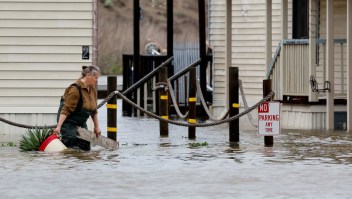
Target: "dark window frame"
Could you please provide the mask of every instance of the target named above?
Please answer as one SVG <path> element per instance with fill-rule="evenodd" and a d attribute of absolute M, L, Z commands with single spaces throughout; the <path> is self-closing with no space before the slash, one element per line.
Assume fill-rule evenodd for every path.
<path fill-rule="evenodd" d="M 292 13 L 292 39 L 308 39 L 309 37 L 309 0 L 293 0 L 292 4 L 293 8 Z"/>

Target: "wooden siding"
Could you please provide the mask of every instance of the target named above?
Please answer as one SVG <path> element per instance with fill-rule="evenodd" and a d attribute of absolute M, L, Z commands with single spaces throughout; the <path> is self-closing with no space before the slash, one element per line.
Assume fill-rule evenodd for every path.
<path fill-rule="evenodd" d="M 31 114 L 56 114 L 59 100 L 61 95 L 63 94 L 64 88 L 74 81 L 80 76 L 81 66 L 92 62 L 92 41 L 93 0 L 0 0 L 0 109 L 0 113 L 7 114 L 14 114 L 14 116 L 7 115 L 9 118 L 28 117 L 33 119 L 23 119 L 23 120 L 36 120 L 35 124 L 43 124 L 47 122 L 41 119 L 43 117 Z M 90 60 L 82 60 L 82 45 L 90 46 Z M 53 117 L 49 117 L 53 123 Z M 27 121 L 23 123 L 32 123 Z M 20 116 L 23 114 L 28 116 Z"/>
<path fill-rule="evenodd" d="M 252 0 L 246 1 L 233 1 L 232 6 L 232 66 L 239 67 L 239 74 L 244 86 L 244 91 L 249 105 L 253 105 L 262 98 L 262 81 L 265 77 L 268 66 L 265 65 L 265 1 Z M 213 71 L 214 69 L 214 101 L 213 108 L 214 114 L 220 114 L 226 106 L 226 100 L 228 95 L 227 89 L 226 75 L 225 56 L 225 29 L 226 25 L 225 10 L 225 6 L 226 0 L 210 0 L 209 3 L 209 36 L 210 44 L 213 48 L 214 56 Z M 281 38 L 281 0 L 273 0 L 272 7 L 272 53 L 274 53 Z M 292 34 L 292 1 L 288 0 L 288 34 L 290 38 Z"/>

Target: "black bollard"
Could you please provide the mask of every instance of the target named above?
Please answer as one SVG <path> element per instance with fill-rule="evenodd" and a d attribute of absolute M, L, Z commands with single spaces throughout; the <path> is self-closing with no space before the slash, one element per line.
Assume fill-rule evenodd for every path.
<path fill-rule="evenodd" d="M 165 119 L 169 119 L 168 110 L 168 91 L 167 91 L 164 89 L 159 89 L 159 116 Z M 167 82 L 168 74 L 168 72 L 167 67 L 162 67 L 159 72 L 159 82 Z M 164 121 L 160 121 L 160 136 L 168 136 L 168 123 Z"/>
<path fill-rule="evenodd" d="M 271 89 L 272 81 L 273 80 L 269 79 L 267 80 L 263 80 L 263 97 L 267 96 L 268 94 L 272 92 L 272 87 Z M 274 143 L 273 136 L 264 136 L 264 145 L 267 147 L 272 147 Z M 269 102 L 271 100 L 270 98 Z"/>
<path fill-rule="evenodd" d="M 230 107 L 229 117 L 235 116 L 235 115 L 239 114 L 239 73 L 238 67 L 230 67 L 229 70 L 229 109 Z M 229 125 L 229 142 L 239 142 L 239 118 L 235 120 L 230 122 Z"/>
<path fill-rule="evenodd" d="M 197 123 L 196 122 L 196 81 L 196 67 L 191 67 L 189 70 L 189 95 L 188 102 L 189 108 L 188 123 L 193 124 Z M 188 138 L 191 139 L 195 139 L 196 137 L 196 128 L 194 127 L 188 127 Z"/>
<path fill-rule="evenodd" d="M 107 134 L 108 138 L 109 138 L 116 141 L 117 127 L 117 99 L 116 95 L 110 99 L 107 104 Z M 115 76 L 108 76 L 107 93 L 109 94 L 112 92 L 117 90 L 117 77 Z"/>

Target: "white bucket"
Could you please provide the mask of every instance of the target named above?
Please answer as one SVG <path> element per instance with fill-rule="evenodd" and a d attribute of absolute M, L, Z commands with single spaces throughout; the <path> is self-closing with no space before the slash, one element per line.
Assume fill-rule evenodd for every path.
<path fill-rule="evenodd" d="M 67 149 L 67 147 L 60 141 L 59 137 L 55 134 L 54 134 L 45 139 L 44 141 L 39 148 L 39 151 L 54 152 L 58 152 Z"/>

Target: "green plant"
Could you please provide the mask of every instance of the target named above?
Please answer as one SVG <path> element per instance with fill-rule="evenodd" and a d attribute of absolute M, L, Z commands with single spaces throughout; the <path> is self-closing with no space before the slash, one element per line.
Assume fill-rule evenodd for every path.
<path fill-rule="evenodd" d="M 37 129 L 29 129 L 26 135 L 22 135 L 22 137 L 20 141 L 20 150 L 25 151 L 38 151 L 38 150 L 40 146 L 46 138 L 47 138 L 53 133 L 52 130 L 53 129 L 45 128 L 41 129 L 35 128 Z"/>
<path fill-rule="evenodd" d="M 1 147 L 15 147 L 16 145 L 16 144 L 12 142 L 9 142 L 5 144 L 3 143 L 2 142 Z"/>
<path fill-rule="evenodd" d="M 191 148 L 195 148 L 205 146 L 209 145 L 208 144 L 207 142 L 202 142 L 204 143 L 189 143 L 189 145 Z"/>

